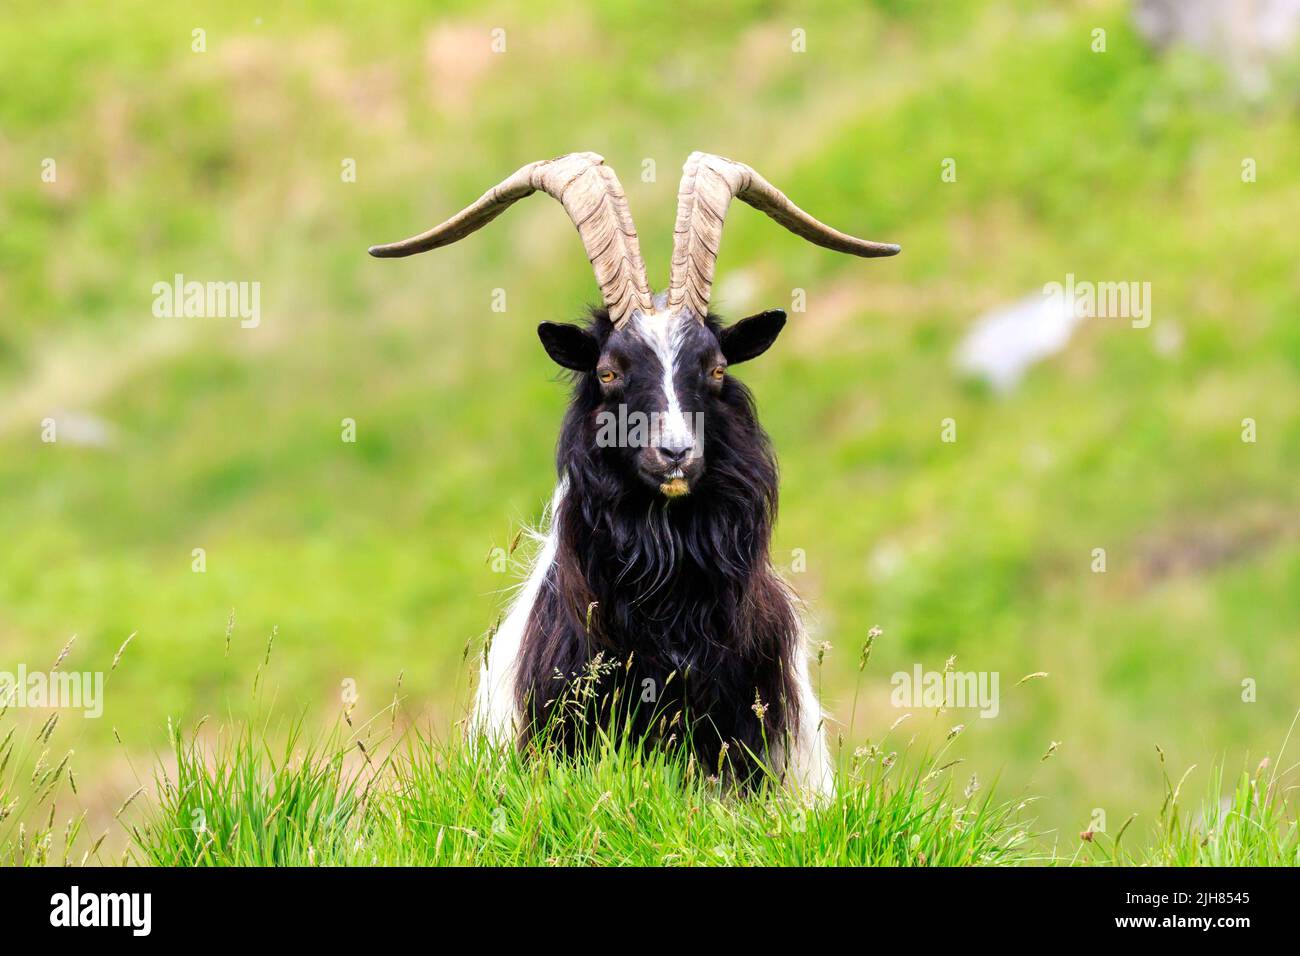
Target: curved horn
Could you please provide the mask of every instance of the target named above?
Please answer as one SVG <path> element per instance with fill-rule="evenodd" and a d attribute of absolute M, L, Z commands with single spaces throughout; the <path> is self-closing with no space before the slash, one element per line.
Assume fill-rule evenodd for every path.
<path fill-rule="evenodd" d="M 402 257 L 452 244 L 486 225 L 514 203 L 540 189 L 559 201 L 577 227 L 611 318 L 616 326 L 622 325 L 634 311 L 653 312 L 653 304 L 634 226 L 620 181 L 601 156 L 592 152 L 581 152 L 527 164 L 456 215 L 424 233 L 399 242 L 369 247 L 369 254 L 378 257 Z"/>
<path fill-rule="evenodd" d="M 708 310 L 715 263 L 719 249 L 723 224 L 732 198 L 738 198 L 764 213 L 792 232 L 820 246 L 863 257 L 893 256 L 901 250 L 899 245 L 867 241 L 839 232 L 809 215 L 748 165 L 699 151 L 691 154 L 684 166 L 680 184 L 667 305 L 674 309 L 687 309 L 702 321 Z"/>

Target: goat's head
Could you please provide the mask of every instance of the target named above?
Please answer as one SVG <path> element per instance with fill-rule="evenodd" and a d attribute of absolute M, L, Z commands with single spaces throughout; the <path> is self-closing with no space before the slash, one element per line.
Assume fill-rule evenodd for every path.
<path fill-rule="evenodd" d="M 575 153 L 526 165 L 455 216 L 421 235 L 368 250 L 377 257 L 400 257 L 448 245 L 481 228 L 516 201 L 540 189 L 560 201 L 576 225 L 594 269 L 608 317 L 589 328 L 544 321 L 537 330 L 547 352 L 558 364 L 579 374 L 599 396 L 600 411 L 619 416 L 617 454 L 627 472 L 670 499 L 687 494 L 705 469 L 704 424 L 711 409 L 726 399 L 728 367 L 764 353 L 786 322 L 781 310 L 763 312 L 721 329 L 709 316 L 709 299 L 724 220 L 732 198 L 739 198 L 805 239 L 827 248 L 864 257 L 892 256 L 900 251 L 897 245 L 865 241 L 839 232 L 808 215 L 749 166 L 698 151 L 688 158 L 681 180 L 668 292 L 655 296 L 649 287 L 636 233 L 622 188 L 612 169 L 595 153 Z"/>

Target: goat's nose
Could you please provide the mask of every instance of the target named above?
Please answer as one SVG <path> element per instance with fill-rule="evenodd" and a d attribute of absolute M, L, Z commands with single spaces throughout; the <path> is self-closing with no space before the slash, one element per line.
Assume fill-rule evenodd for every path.
<path fill-rule="evenodd" d="M 666 442 L 656 448 L 660 455 L 668 462 L 672 464 L 681 464 L 688 456 L 693 446 L 689 441 L 684 443 L 672 442 Z"/>

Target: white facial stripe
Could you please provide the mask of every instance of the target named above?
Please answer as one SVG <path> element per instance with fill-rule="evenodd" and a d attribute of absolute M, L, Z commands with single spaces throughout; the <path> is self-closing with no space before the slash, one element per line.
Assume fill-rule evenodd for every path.
<path fill-rule="evenodd" d="M 666 410 L 661 423 L 661 443 L 675 447 L 688 446 L 693 442 L 693 433 L 679 404 L 674 379 L 678 355 L 687 327 L 680 315 L 671 313 L 654 313 L 650 315 L 641 314 L 637 315 L 637 329 L 642 338 L 654 351 L 663 369 L 662 387 L 666 403 Z"/>

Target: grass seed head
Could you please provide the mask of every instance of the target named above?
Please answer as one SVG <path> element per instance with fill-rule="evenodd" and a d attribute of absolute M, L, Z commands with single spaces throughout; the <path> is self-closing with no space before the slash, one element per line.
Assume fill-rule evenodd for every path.
<path fill-rule="evenodd" d="M 52 670 L 57 670 L 68 655 L 76 638 L 75 633 L 64 646 L 60 652 L 53 665 Z"/>
<path fill-rule="evenodd" d="M 115 671 L 126 649 L 136 636 L 138 632 L 133 631 L 125 640 L 121 645 L 115 654 L 109 671 Z"/>

